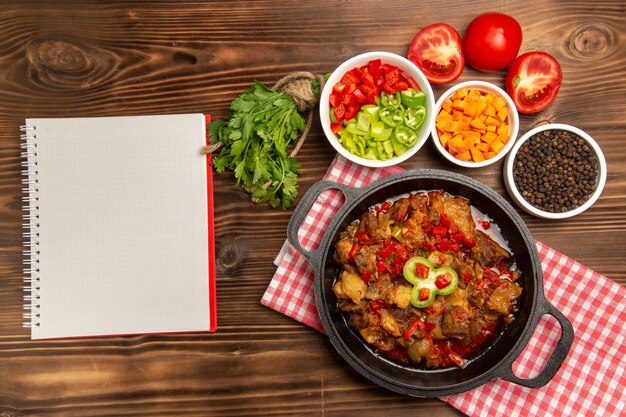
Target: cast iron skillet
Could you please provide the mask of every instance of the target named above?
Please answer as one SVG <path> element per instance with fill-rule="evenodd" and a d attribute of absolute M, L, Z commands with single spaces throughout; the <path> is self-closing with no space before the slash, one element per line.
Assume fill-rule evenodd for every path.
<path fill-rule="evenodd" d="M 288 241 L 311 263 L 315 277 L 314 287 L 317 306 L 324 329 L 338 352 L 354 369 L 378 385 L 399 393 L 419 397 L 437 397 L 464 392 L 496 378 L 500 378 L 527 387 L 536 388 L 547 384 L 560 368 L 572 344 L 574 334 L 570 321 L 545 299 L 542 282 L 542 268 L 535 244 L 527 228 L 518 214 L 499 194 L 483 184 L 465 176 L 445 171 L 424 169 L 396 174 L 377 181 L 364 188 L 358 189 L 329 181 L 321 181 L 313 185 L 303 197 L 293 215 L 288 227 Z M 440 188 L 454 195 L 468 198 L 472 204 L 493 219 L 510 245 L 522 274 L 520 284 L 524 290 L 518 302 L 519 310 L 517 317 L 489 347 L 463 369 L 452 367 L 436 370 L 414 369 L 395 364 L 374 353 L 360 337 L 350 329 L 339 308 L 332 287 L 338 268 L 333 260 L 334 246 L 338 240 L 340 231 L 362 215 L 370 206 L 403 193 Z M 528 379 L 520 378 L 512 372 L 512 364 L 522 352 L 536 327 L 538 319 L 546 314 L 556 317 L 561 327 L 561 338 L 544 368 L 537 376 Z M 340 190 L 345 196 L 345 202 L 325 231 L 318 247 L 310 251 L 303 249 L 298 238 L 298 229 L 318 196 L 324 191 L 331 189 Z"/>

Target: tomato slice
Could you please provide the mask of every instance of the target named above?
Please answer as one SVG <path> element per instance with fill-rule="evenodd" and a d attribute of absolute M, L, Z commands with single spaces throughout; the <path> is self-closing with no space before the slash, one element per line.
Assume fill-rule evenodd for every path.
<path fill-rule="evenodd" d="M 428 26 L 419 31 L 414 38 L 409 48 L 407 57 L 422 70 L 429 81 L 434 84 L 444 84 L 452 82 L 460 76 L 464 69 L 465 59 L 463 53 L 461 38 L 456 30 L 452 26 L 442 23 L 436 23 Z"/>
<path fill-rule="evenodd" d="M 507 73 L 505 82 L 507 92 L 515 104 L 518 111 L 524 114 L 530 114 L 540 112 L 549 106 L 554 100 L 560 87 L 562 79 L 562 74 L 560 66 L 557 60 L 549 54 L 544 52 L 528 52 L 516 58 Z"/>

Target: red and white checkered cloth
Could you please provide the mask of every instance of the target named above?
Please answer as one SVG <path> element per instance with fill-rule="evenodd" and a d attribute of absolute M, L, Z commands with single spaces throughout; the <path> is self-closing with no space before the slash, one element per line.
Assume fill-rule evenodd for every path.
<path fill-rule="evenodd" d="M 465 393 L 440 398 L 470 416 L 610 416 L 625 415 L 626 403 L 626 327 L 626 291 L 623 287 L 537 241 L 538 249 L 544 272 L 544 288 L 546 297 L 572 322 L 575 336 L 571 350 L 560 370 L 546 386 L 538 389 L 526 388 L 503 380 L 497 379 Z M 323 332 L 315 303 L 313 285 L 313 273 L 306 259 L 287 244 L 277 259 L 279 266 L 261 302 L 271 308 Z M 556 320 L 550 316 L 544 316 L 539 321 L 536 329 L 526 348 L 514 364 L 513 369 L 518 377 L 527 378 L 537 375 L 558 341 L 560 328 Z M 306 250 L 315 249 L 326 227 L 342 204 L 340 192 L 327 190 L 317 200 L 299 230 L 300 241 Z M 402 171 L 399 167 L 376 169 L 358 166 L 338 155 L 324 178 L 359 188 L 381 177 Z"/>

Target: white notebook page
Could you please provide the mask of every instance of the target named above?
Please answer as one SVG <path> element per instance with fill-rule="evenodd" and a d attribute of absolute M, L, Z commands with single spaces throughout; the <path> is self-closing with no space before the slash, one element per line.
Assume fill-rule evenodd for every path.
<path fill-rule="evenodd" d="M 32 328 L 32 339 L 100 335 L 209 330 L 209 286 L 206 157 L 200 153 L 205 141 L 205 124 L 203 114 L 185 115 L 70 119 L 28 119 L 26 124 L 36 126 L 39 213 L 40 325 Z"/>

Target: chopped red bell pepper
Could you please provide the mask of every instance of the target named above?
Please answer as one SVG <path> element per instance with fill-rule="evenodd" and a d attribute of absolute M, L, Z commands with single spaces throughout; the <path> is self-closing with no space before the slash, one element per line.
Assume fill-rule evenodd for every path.
<path fill-rule="evenodd" d="M 367 232 L 363 231 L 359 231 L 360 232 L 356 232 L 354 235 L 360 243 L 369 243 L 371 239 L 371 238 Z"/>
<path fill-rule="evenodd" d="M 360 77 L 357 77 L 351 70 L 346 73 L 340 82 L 343 84 L 356 84 L 360 82 Z"/>
<path fill-rule="evenodd" d="M 409 86 L 409 87 L 414 89 L 417 91 L 421 91 L 421 89 L 417 83 L 412 77 L 408 77 L 407 79 L 407 83 Z"/>
<path fill-rule="evenodd" d="M 443 252 L 448 251 L 451 249 L 451 242 L 447 240 L 441 240 L 443 241 L 439 242 L 435 245 L 438 250 Z"/>
<path fill-rule="evenodd" d="M 343 126 L 342 123 L 330 123 L 331 131 L 336 134 L 337 133 L 342 130 Z"/>
<path fill-rule="evenodd" d="M 450 285 L 451 281 L 450 277 L 448 274 L 444 274 L 437 278 L 436 282 L 435 280 L 435 285 L 436 285 L 438 289 L 442 289 Z"/>
<path fill-rule="evenodd" d="M 383 83 L 381 86 L 382 90 L 386 92 L 387 94 L 392 95 L 395 93 L 395 90 L 387 84 Z"/>
<path fill-rule="evenodd" d="M 355 256 L 358 252 L 360 249 L 360 245 L 357 243 L 353 243 L 353 244 L 350 251 L 349 250 L 348 258 L 349 260 L 353 260 Z"/>
<path fill-rule="evenodd" d="M 446 235 L 447 233 L 447 228 L 443 226 L 439 225 L 435 225 L 432 230 L 432 235 L 438 237 L 442 237 Z"/>
<path fill-rule="evenodd" d="M 329 98 L 330 104 L 333 107 L 335 107 L 341 104 L 342 98 L 340 94 L 332 92 Z"/>
<path fill-rule="evenodd" d="M 383 84 L 383 76 L 382 63 L 381 59 L 375 59 L 377 60 L 373 60 L 369 61 L 368 66 L 370 72 L 373 77 L 375 84 L 375 85 L 379 85 Z"/>
<path fill-rule="evenodd" d="M 358 88 L 354 90 L 353 95 L 354 99 L 357 103 L 364 104 L 367 102 L 367 96 L 362 92 L 360 88 Z"/>
<path fill-rule="evenodd" d="M 346 109 L 344 105 L 342 104 L 338 104 L 334 109 L 334 115 L 337 122 L 338 123 L 340 123 L 345 119 L 346 115 Z"/>
<path fill-rule="evenodd" d="M 348 105 L 346 108 L 345 116 L 345 120 L 350 120 L 354 118 L 358 112 L 360 108 L 357 104 L 351 104 L 353 105 Z"/>
<path fill-rule="evenodd" d="M 392 203 L 389 201 L 384 201 L 386 202 L 382 203 L 379 209 L 379 211 L 384 212 L 388 211 L 392 206 Z"/>
<path fill-rule="evenodd" d="M 388 245 L 386 246 L 385 246 L 378 251 L 378 255 L 382 258 L 388 258 L 394 251 L 394 249 L 392 245 Z"/>
<path fill-rule="evenodd" d="M 471 248 L 475 247 L 477 243 L 475 239 L 473 238 L 469 238 L 463 237 L 462 242 L 465 245 L 470 248 Z"/>
<path fill-rule="evenodd" d="M 408 90 L 409 86 L 408 86 L 407 82 L 403 81 L 398 81 L 392 86 L 394 90 L 399 91 L 404 91 Z"/>
<path fill-rule="evenodd" d="M 416 266 L 416 275 L 421 278 L 426 278 L 428 277 L 430 272 L 430 268 L 426 265 L 420 264 L 422 263 L 417 263 Z"/>
<path fill-rule="evenodd" d="M 439 219 L 440 223 L 447 228 L 450 228 L 451 223 L 448 217 L 444 214 L 440 214 Z"/>
<path fill-rule="evenodd" d="M 370 282 L 372 276 L 370 271 L 368 270 L 364 270 L 361 276 L 362 281 L 366 283 L 366 284 Z"/>
<path fill-rule="evenodd" d="M 384 272 L 388 270 L 387 266 L 384 262 L 380 261 L 379 261 L 377 262 L 376 263 L 376 268 L 378 272 Z"/>
<path fill-rule="evenodd" d="M 424 332 L 425 332 L 426 329 L 425 324 L 421 319 L 414 319 L 410 324 L 404 332 L 402 337 L 406 340 L 410 339 L 410 338 L 418 328 Z"/>
<path fill-rule="evenodd" d="M 425 301 L 429 299 L 430 295 L 430 289 L 428 288 L 420 288 L 419 297 L 419 301 Z"/>
<path fill-rule="evenodd" d="M 392 86 L 399 81 L 399 70 L 396 66 L 394 68 L 386 72 L 385 71 L 384 78 L 385 84 L 388 86 Z"/>

